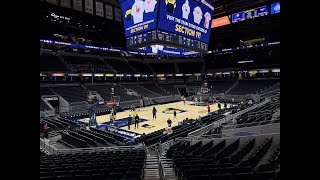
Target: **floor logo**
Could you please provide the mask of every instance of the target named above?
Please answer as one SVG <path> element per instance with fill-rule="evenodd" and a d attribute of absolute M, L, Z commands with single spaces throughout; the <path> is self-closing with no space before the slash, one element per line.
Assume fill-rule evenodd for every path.
<path fill-rule="evenodd" d="M 186 112 L 188 111 L 184 110 L 173 108 L 168 108 L 164 110 L 163 113 L 168 114 L 173 114 L 174 112 L 175 109 L 177 114 L 185 112 Z"/>
<path fill-rule="evenodd" d="M 148 128 L 149 129 L 155 127 L 155 126 L 147 124 L 144 124 L 140 127 Z"/>

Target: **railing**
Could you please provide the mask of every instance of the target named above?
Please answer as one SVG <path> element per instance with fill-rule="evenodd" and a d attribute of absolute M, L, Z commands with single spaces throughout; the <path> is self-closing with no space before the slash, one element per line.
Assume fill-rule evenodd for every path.
<path fill-rule="evenodd" d="M 171 139 L 171 140 L 164 143 L 161 143 L 159 146 L 159 154 L 160 156 L 164 156 L 164 155 L 170 147 L 171 146 L 174 144 L 174 139 Z"/>
<path fill-rule="evenodd" d="M 257 122 L 245 123 L 243 124 L 229 125 L 223 127 L 223 130 L 227 130 L 232 129 L 240 128 L 239 125 L 241 125 L 241 128 L 248 127 L 253 127 L 252 125 L 256 126 L 260 126 L 261 124 L 268 125 L 266 124 L 271 124 L 275 121 L 279 119 L 274 119 L 272 120 L 262 121 L 257 124 Z"/>
<path fill-rule="evenodd" d="M 266 100 L 258 104 L 256 104 L 252 106 L 234 114 L 232 114 L 226 115 L 226 117 L 216 121 L 211 124 L 210 124 L 199 129 L 189 133 L 188 136 L 192 137 L 196 136 L 200 136 L 206 132 L 207 132 L 219 126 L 223 123 L 235 122 L 235 119 L 239 116 L 252 110 L 264 105 L 265 104 L 271 101 L 269 100 L 271 99 L 266 99 Z"/>
<path fill-rule="evenodd" d="M 144 148 L 142 144 L 140 144 L 136 146 L 119 146 L 101 147 L 83 148 L 65 149 L 58 149 L 51 145 L 50 142 L 51 141 L 45 140 L 40 138 L 40 148 L 48 154 L 57 154 L 55 155 L 62 154 L 75 154 L 83 152 L 93 152 L 106 151 L 123 150 L 127 150 L 142 149 Z"/>
<path fill-rule="evenodd" d="M 50 142 L 49 140 L 45 140 L 40 138 L 40 149 L 41 149 L 48 154 L 58 154 L 57 152 L 57 148 L 56 148 L 51 145 L 50 146 Z"/>
<path fill-rule="evenodd" d="M 280 131 L 280 123 L 272 123 L 274 124 L 269 124 L 257 126 L 245 127 L 241 128 L 231 129 L 223 130 L 222 134 L 225 136 L 230 137 L 234 136 L 234 134 L 241 131 L 242 132 L 250 133 L 252 135 L 259 135 L 270 134 L 279 133 Z"/>

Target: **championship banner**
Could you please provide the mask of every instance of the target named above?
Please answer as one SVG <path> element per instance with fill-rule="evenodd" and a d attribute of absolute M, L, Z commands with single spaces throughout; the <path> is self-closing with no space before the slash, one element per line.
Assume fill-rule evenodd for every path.
<path fill-rule="evenodd" d="M 60 0 L 60 6 L 67 8 L 71 8 L 71 0 Z"/>
<path fill-rule="evenodd" d="M 111 20 L 115 19 L 113 17 L 113 7 L 109 5 L 106 4 L 105 6 L 105 10 L 106 18 Z"/>
<path fill-rule="evenodd" d="M 73 9 L 75 10 L 83 12 L 81 11 L 83 11 L 83 7 L 82 0 L 73 0 Z"/>
<path fill-rule="evenodd" d="M 51 4 L 58 5 L 58 0 L 47 0 L 45 1 Z"/>
<path fill-rule="evenodd" d="M 96 1 L 96 15 L 102 17 L 104 17 L 103 4 L 102 2 L 98 1 Z"/>
<path fill-rule="evenodd" d="M 119 8 L 115 8 L 115 21 L 121 22 L 122 18 L 121 20 L 121 10 Z"/>
<path fill-rule="evenodd" d="M 85 12 L 91 14 L 93 14 L 93 0 L 85 0 Z"/>

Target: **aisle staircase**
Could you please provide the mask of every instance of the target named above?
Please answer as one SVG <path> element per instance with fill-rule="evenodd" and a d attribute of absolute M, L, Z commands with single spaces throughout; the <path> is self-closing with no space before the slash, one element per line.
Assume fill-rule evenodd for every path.
<path fill-rule="evenodd" d="M 177 179 L 175 175 L 174 169 L 173 168 L 172 159 L 169 159 L 164 157 L 160 157 L 160 161 L 159 159 L 162 169 L 163 176 L 165 180 L 175 180 Z"/>
<path fill-rule="evenodd" d="M 142 179 L 147 180 L 161 180 L 159 172 L 158 159 L 157 155 L 150 155 L 152 156 L 147 156 L 147 157 L 144 170 L 144 178 Z"/>

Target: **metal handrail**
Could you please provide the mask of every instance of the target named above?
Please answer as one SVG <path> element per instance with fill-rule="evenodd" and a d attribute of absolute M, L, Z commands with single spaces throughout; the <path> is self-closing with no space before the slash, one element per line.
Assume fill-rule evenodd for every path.
<path fill-rule="evenodd" d="M 234 114 L 232 114 L 226 115 L 226 117 L 216 121 L 208 125 L 194 131 L 189 133 L 188 136 L 200 136 L 206 132 L 207 132 L 219 126 L 223 123 L 226 123 L 231 121 L 231 120 L 233 121 L 239 116 L 250 111 L 263 105 L 271 101 L 269 100 L 271 99 L 266 99 L 266 100 L 258 104 L 256 104 L 252 106 Z"/>
<path fill-rule="evenodd" d="M 136 146 L 119 146 L 101 147 L 82 148 L 64 149 L 58 149 L 55 147 L 51 145 L 49 140 L 45 140 L 40 138 L 40 148 L 48 154 L 74 154 L 84 152 L 94 152 L 103 151 L 122 150 L 128 150 L 139 149 L 143 149 L 143 145 L 141 144 L 140 144 Z"/>
<path fill-rule="evenodd" d="M 252 123 L 247 123 L 239 124 L 231 125 L 227 126 L 229 125 L 223 127 L 224 130 L 231 129 L 235 129 L 240 127 L 238 127 L 239 125 L 244 126 L 240 128 L 248 127 L 252 127 L 250 125 L 257 123 L 258 122 L 250 122 Z M 270 124 L 276 120 L 277 120 L 279 119 L 274 119 L 272 120 L 267 120 L 259 122 L 260 123 L 255 126 L 257 126 L 262 125 L 260 124 L 268 122 L 268 123 L 264 125 Z"/>

